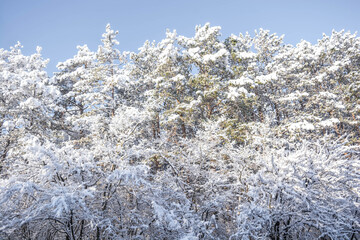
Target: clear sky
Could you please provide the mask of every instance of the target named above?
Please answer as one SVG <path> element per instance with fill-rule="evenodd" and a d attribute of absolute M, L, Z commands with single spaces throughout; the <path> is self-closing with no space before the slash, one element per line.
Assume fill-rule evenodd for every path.
<path fill-rule="evenodd" d="M 42 53 L 45 58 L 50 58 L 48 69 L 50 76 L 56 69 L 56 64 L 69 58 L 76 54 L 76 46 L 87 44 L 91 50 L 96 51 L 106 24 L 110 23 L 115 30 L 119 30 L 119 50 L 124 51 L 136 51 L 147 40 L 154 40 L 159 41 L 164 38 L 166 29 L 176 29 L 178 34 L 190 37 L 194 35 L 194 29 L 196 25 L 210 22 L 213 26 L 218 25 L 222 27 L 222 35 L 227 38 L 231 33 L 236 34 L 248 32 L 253 34 L 255 29 L 264 28 L 280 35 L 284 34 L 286 43 L 295 44 L 304 39 L 314 43 L 322 37 L 322 33 L 331 34 L 332 29 L 339 30 L 344 29 L 353 33 L 360 29 L 360 0 L 216 0 L 116 0 L 0 0 L 0 48 L 7 49 L 18 41 L 24 45 L 23 53 L 27 55 L 35 52 L 36 46 L 44 47 Z"/>

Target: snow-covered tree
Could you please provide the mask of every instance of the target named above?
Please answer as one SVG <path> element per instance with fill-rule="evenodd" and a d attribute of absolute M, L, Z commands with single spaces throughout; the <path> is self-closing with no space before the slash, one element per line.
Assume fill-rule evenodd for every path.
<path fill-rule="evenodd" d="M 52 130 L 56 130 L 56 125 L 53 119 L 58 107 L 55 103 L 60 94 L 56 87 L 52 83 L 48 77 L 44 69 L 48 61 L 41 58 L 41 48 L 37 46 L 37 53 L 29 56 L 24 56 L 21 52 L 22 45 L 18 43 L 9 50 L 0 49 L 0 103 L 1 151 L 1 160 L 0 164 L 1 168 L 6 166 L 11 161 L 8 157 L 8 153 L 13 150 L 21 148 L 17 140 L 26 134 L 37 135 L 41 137 L 52 137 Z"/>
<path fill-rule="evenodd" d="M 124 86 L 123 85 L 127 78 L 122 72 L 119 67 L 125 60 L 126 55 L 121 54 L 119 50 L 114 47 L 120 43 L 116 39 L 117 31 L 112 30 L 110 24 L 106 24 L 106 32 L 102 35 L 103 39 L 101 39 L 104 45 L 100 45 L 96 54 L 96 58 L 99 64 L 95 70 L 94 74 L 96 78 L 102 86 L 100 92 L 103 96 L 102 100 L 104 105 L 103 111 L 107 114 L 114 116 L 117 107 L 121 98 L 121 90 Z"/>
<path fill-rule="evenodd" d="M 97 51 L 92 53 L 86 45 L 79 46 L 76 56 L 57 64 L 59 71 L 49 78 L 45 70 L 48 61 L 41 58 L 40 47 L 34 55 L 24 56 L 19 43 L 7 50 L 0 50 L 0 239 L 64 239 L 68 240 L 89 239 L 243 239 L 343 239 L 354 240 L 360 238 L 359 206 L 360 166 L 360 101 L 360 38 L 350 33 L 333 31 L 331 36 L 324 35 L 315 45 L 304 40 L 294 46 L 284 44 L 283 37 L 262 29 L 255 31 L 254 37 L 247 33 L 220 39 L 220 27 L 207 25 L 197 26 L 193 37 L 180 36 L 174 31 L 167 31 L 165 38 L 157 43 L 146 41 L 137 52 L 130 53 L 118 51 L 117 32 L 108 25 Z"/>

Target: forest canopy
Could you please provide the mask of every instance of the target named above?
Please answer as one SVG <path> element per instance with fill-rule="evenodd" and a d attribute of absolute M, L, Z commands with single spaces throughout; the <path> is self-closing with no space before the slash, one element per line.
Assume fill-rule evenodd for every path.
<path fill-rule="evenodd" d="M 57 65 L 58 70 L 51 78 L 45 69 L 48 63 L 42 56 L 40 47 L 30 56 L 22 55 L 20 42 L 8 49 L 0 49 L 0 239 L 187 239 L 360 239 L 360 38 L 348 32 L 332 32 L 331 36 L 324 35 L 315 45 L 304 40 L 294 46 L 283 42 L 283 37 L 260 28 L 253 34 L 233 35 L 220 39 L 222 28 L 208 24 L 196 26 L 194 37 L 185 37 L 167 29 L 164 39 L 159 42 L 146 41 L 136 52 L 119 51 L 116 32 L 108 23 L 97 51 L 90 50 L 87 45 L 79 46 L 76 55 Z"/>

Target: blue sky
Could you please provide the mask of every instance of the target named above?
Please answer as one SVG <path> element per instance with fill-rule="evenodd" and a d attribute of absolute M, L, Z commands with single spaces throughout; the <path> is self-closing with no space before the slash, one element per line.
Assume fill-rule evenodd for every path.
<path fill-rule="evenodd" d="M 124 51 L 136 51 L 147 40 L 154 40 L 158 41 L 164 38 L 166 29 L 176 29 L 179 35 L 193 36 L 195 26 L 209 22 L 213 25 L 218 25 L 222 27 L 222 35 L 227 38 L 231 33 L 236 34 L 248 32 L 252 34 L 255 29 L 264 28 L 281 35 L 285 34 L 285 43 L 295 44 L 304 39 L 314 43 L 322 37 L 322 33 L 331 34 L 332 29 L 339 30 L 344 29 L 352 32 L 359 31 L 360 25 L 360 0 L 300 0 L 296 1 L 286 0 L 185 0 L 178 1 L 164 0 L 117 0 L 0 0 L 0 48 L 7 49 L 18 41 L 24 45 L 23 53 L 27 55 L 35 52 L 36 46 L 43 46 L 43 56 L 51 59 L 47 69 L 50 75 L 56 70 L 56 64 L 69 58 L 76 54 L 76 46 L 87 44 L 91 50 L 96 51 L 106 24 L 111 23 L 113 29 L 119 30 L 119 50 Z"/>

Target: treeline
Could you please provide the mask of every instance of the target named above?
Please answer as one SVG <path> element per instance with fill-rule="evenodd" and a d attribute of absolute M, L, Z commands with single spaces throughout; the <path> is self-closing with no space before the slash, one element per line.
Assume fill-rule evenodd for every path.
<path fill-rule="evenodd" d="M 32 56 L 23 56 L 20 42 L 8 50 L 0 49 L 0 238 L 9 239 L 254 239 L 360 239 L 360 215 L 359 211 L 360 171 L 359 151 L 360 133 L 360 38 L 343 31 L 325 35 L 315 45 L 303 40 L 295 46 L 285 44 L 282 37 L 260 28 L 253 37 L 247 33 L 220 40 L 220 27 L 196 26 L 194 37 L 188 38 L 167 30 L 165 39 L 158 43 L 146 41 L 137 53 L 118 50 L 117 34 L 108 23 L 100 45 L 95 53 L 86 46 L 78 46 L 78 53 L 73 57 L 57 65 L 58 71 L 50 78 L 44 69 L 49 61 L 42 59 L 40 46 Z"/>

